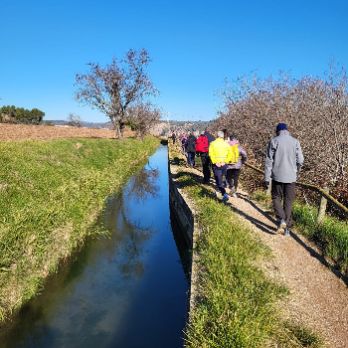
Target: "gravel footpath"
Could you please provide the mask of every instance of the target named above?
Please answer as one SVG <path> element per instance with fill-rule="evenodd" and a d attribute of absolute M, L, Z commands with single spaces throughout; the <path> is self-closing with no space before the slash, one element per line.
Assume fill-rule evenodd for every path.
<path fill-rule="evenodd" d="M 259 239 L 272 250 L 272 256 L 262 267 L 270 277 L 286 286 L 291 293 L 282 305 L 282 310 L 285 317 L 314 330 L 324 339 L 326 347 L 339 348 L 348 348 L 348 286 L 332 272 L 323 262 L 319 251 L 301 235 L 292 230 L 291 237 L 276 234 L 276 227 L 273 217 L 261 207 L 250 199 L 248 193 L 242 190 L 238 190 L 237 198 L 230 197 L 228 204 L 234 212 L 240 216 L 242 220 L 249 224 Z M 191 168 L 187 170 L 197 175 L 202 176 L 200 171 Z"/>
<path fill-rule="evenodd" d="M 290 291 L 290 295 L 286 305 L 285 314 L 298 323 L 302 323 L 320 333 L 326 342 L 327 346 L 338 348 L 348 347 L 348 290 L 346 284 L 333 273 L 329 268 L 324 265 L 317 249 L 308 242 L 305 238 L 294 232 L 288 237 L 275 234 L 275 225 L 272 218 L 261 208 L 249 199 L 246 192 L 241 191 L 237 198 L 231 198 L 229 202 L 235 211 L 241 215 L 250 225 L 262 242 L 271 248 L 274 258 L 268 261 L 265 267 L 268 274 L 273 278 L 285 284 Z"/>

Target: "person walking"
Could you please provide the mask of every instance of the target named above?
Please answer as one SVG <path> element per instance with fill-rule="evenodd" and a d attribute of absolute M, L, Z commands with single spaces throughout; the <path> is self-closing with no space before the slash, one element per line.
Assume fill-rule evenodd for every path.
<path fill-rule="evenodd" d="M 209 155 L 209 151 L 208 150 L 207 157 L 206 165 L 205 169 L 206 171 L 206 175 L 207 183 L 209 183 L 210 182 L 211 172 L 212 163 Z M 204 132 L 204 135 L 207 137 L 208 141 L 208 146 L 210 146 L 211 142 L 213 142 L 215 139 L 215 137 L 210 133 L 209 128 L 206 128 Z"/>
<path fill-rule="evenodd" d="M 191 132 L 190 133 L 186 142 L 186 148 L 188 165 L 191 167 L 194 167 L 195 165 L 196 144 L 197 139 L 195 135 Z"/>
<path fill-rule="evenodd" d="M 183 133 L 181 137 L 181 145 L 183 154 L 187 157 L 186 149 L 187 137 L 185 133 Z"/>
<path fill-rule="evenodd" d="M 211 142 L 209 146 L 209 156 L 212 162 L 214 175 L 215 176 L 216 184 L 223 197 L 223 201 L 227 202 L 229 198 L 228 194 L 226 192 L 223 182 L 224 178 L 226 175 L 227 163 L 231 162 L 232 156 L 231 146 L 225 142 L 224 137 L 224 132 L 220 130 L 217 134 L 217 139 Z"/>
<path fill-rule="evenodd" d="M 171 136 L 173 144 L 175 144 L 176 140 L 176 136 L 175 131 L 174 133 L 173 131 Z"/>
<path fill-rule="evenodd" d="M 239 178 L 240 173 L 242 165 L 247 161 L 247 155 L 245 149 L 241 146 L 239 142 L 236 138 L 235 136 L 231 135 L 229 138 L 228 144 L 232 147 L 232 153 L 236 153 L 237 155 L 237 162 L 233 163 L 227 165 L 227 171 L 226 178 L 228 185 L 229 189 L 231 190 L 232 194 L 233 197 L 237 197 L 236 193 L 238 188 Z"/>
<path fill-rule="evenodd" d="M 293 202 L 295 198 L 295 184 L 297 179 L 297 175 L 304 161 L 304 159 L 299 141 L 290 135 L 287 124 L 283 123 L 279 123 L 276 128 L 276 137 L 272 138 L 269 143 L 266 151 L 265 170 L 265 186 L 267 189 L 272 178 L 272 188 L 271 192 L 273 205 L 276 216 L 278 220 L 278 226 L 277 233 L 283 233 L 289 235 L 289 228 L 292 227 L 292 219 L 291 215 Z"/>
<path fill-rule="evenodd" d="M 209 148 L 209 144 L 208 137 L 206 136 L 204 131 L 202 131 L 196 142 L 196 153 L 200 156 L 202 164 L 203 174 L 203 183 L 207 185 L 210 181 L 210 177 L 211 173 L 210 172 L 210 161 L 208 153 Z"/>
<path fill-rule="evenodd" d="M 208 140 L 209 146 L 211 142 L 215 140 L 215 137 L 210 133 L 209 128 L 206 128 L 204 132 L 204 134 L 208 139 Z"/>

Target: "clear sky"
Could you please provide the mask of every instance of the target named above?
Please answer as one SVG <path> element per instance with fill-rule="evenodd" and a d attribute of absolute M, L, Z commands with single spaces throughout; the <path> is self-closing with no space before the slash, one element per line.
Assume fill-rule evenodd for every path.
<path fill-rule="evenodd" d="M 74 99 L 75 74 L 87 71 L 86 62 L 97 62 L 104 65 L 110 62 L 113 56 L 121 58 L 129 48 L 147 48 L 152 59 L 149 71 L 154 83 L 161 93 L 156 102 L 170 119 L 185 120 L 213 119 L 222 102 L 219 92 L 223 87 L 225 78 L 232 79 L 255 71 L 263 77 L 284 70 L 297 77 L 304 75 L 323 75 L 332 59 L 348 68 L 348 0 L 246 0 L 234 1 L 174 0 L 170 1 L 110 0 L 0 0 L 0 105 L 12 104 L 28 108 L 37 107 L 46 113 L 45 119 L 66 119 L 71 112 L 80 115 L 84 121 L 107 121 L 105 116 L 87 107 L 80 106 Z"/>

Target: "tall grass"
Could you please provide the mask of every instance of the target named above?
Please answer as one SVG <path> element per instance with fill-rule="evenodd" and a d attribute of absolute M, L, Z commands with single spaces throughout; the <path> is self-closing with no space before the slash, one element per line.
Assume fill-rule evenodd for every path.
<path fill-rule="evenodd" d="M 73 250 L 81 245 L 88 235 L 94 235 L 101 232 L 94 225 L 103 208 L 106 196 L 121 189 L 127 178 L 142 164 L 159 143 L 155 138 L 147 138 L 142 142 L 131 139 L 120 141 L 100 139 L 6 142 L 0 143 L 0 290 L 0 321 L 2 321 L 39 291 L 47 275 L 56 270 L 60 260 L 70 255 Z"/>
<path fill-rule="evenodd" d="M 318 209 L 299 202 L 296 202 L 293 208 L 293 215 L 296 225 L 302 234 L 317 244 L 325 256 L 331 258 L 343 274 L 348 275 L 348 222 L 339 220 L 330 216 L 326 216 L 321 223 L 317 224 Z"/>

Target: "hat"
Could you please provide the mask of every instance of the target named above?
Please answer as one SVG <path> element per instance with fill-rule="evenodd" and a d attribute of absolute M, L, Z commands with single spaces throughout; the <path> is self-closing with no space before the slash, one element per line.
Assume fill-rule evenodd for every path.
<path fill-rule="evenodd" d="M 285 123 L 279 123 L 276 128 L 276 132 L 279 132 L 283 130 L 288 130 L 287 124 Z"/>
<path fill-rule="evenodd" d="M 237 136 L 236 138 L 235 133 L 234 135 L 233 133 L 229 135 L 229 137 L 232 141 L 232 139 L 237 139 Z"/>

